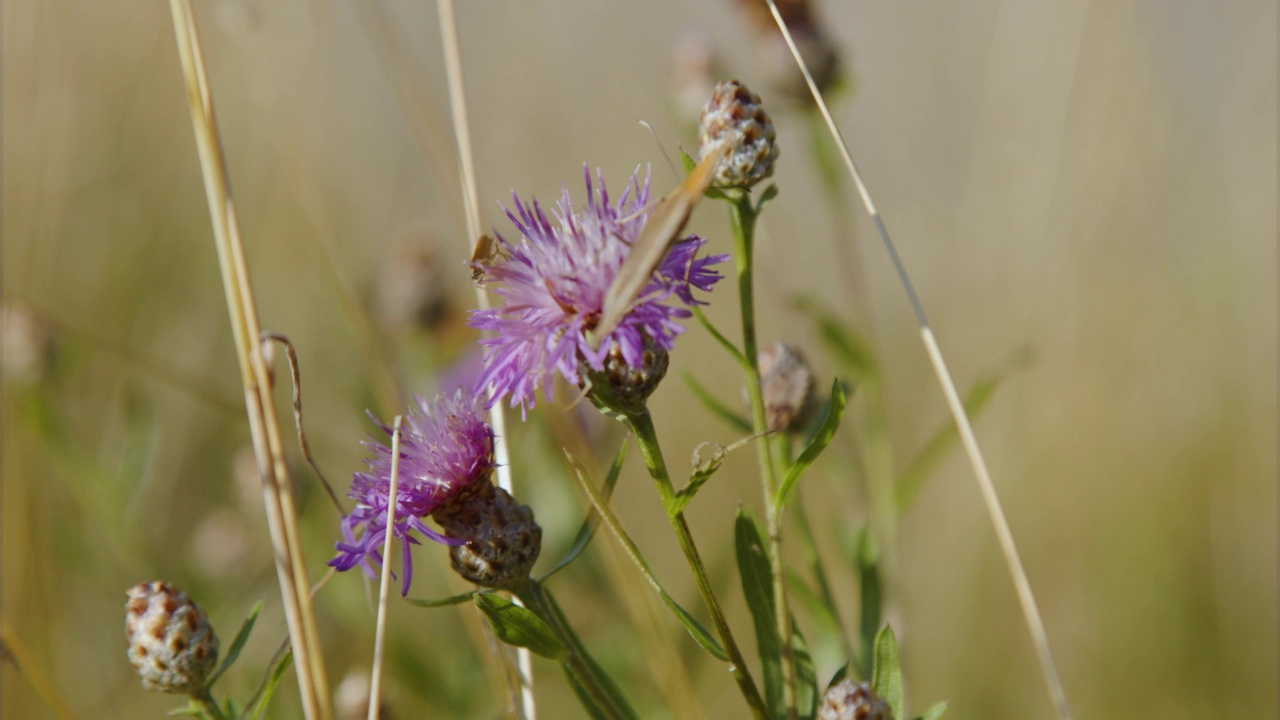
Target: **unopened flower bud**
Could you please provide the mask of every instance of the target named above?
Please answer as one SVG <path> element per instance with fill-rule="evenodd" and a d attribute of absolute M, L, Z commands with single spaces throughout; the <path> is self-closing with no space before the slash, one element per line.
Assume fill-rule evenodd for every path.
<path fill-rule="evenodd" d="M 813 372 L 798 349 L 791 345 L 783 343 L 777 343 L 759 352 L 758 361 L 768 430 L 776 432 L 798 432 L 804 429 L 813 416 L 817 406 Z"/>
<path fill-rule="evenodd" d="M 588 374 L 591 385 L 589 394 L 594 404 L 604 410 L 629 414 L 637 413 L 644 409 L 647 399 L 656 389 L 668 370 L 670 354 L 647 336 L 644 336 L 638 364 L 633 364 L 627 360 L 626 355 L 615 342 L 604 361 L 603 371 Z"/>
<path fill-rule="evenodd" d="M 821 706 L 817 715 L 818 720 L 893 720 L 892 710 L 887 703 L 875 695 L 868 682 L 857 683 L 847 678 L 828 689 L 823 697 Z"/>
<path fill-rule="evenodd" d="M 517 589 L 526 581 L 539 554 L 542 533 L 530 508 L 519 504 L 508 492 L 486 481 L 479 483 L 433 512 L 432 517 L 443 529 L 446 537 L 466 541 L 450 548 L 452 567 L 462 577 L 479 586 L 500 589 Z"/>
<path fill-rule="evenodd" d="M 726 143 L 730 145 L 730 152 L 719 165 L 713 184 L 720 187 L 750 187 L 772 175 L 778 155 L 775 129 L 758 96 L 736 80 L 718 84 L 703 111 L 700 126 L 699 147 L 700 157 L 705 157 L 714 149 Z"/>
<path fill-rule="evenodd" d="M 196 695 L 204 689 L 206 680 L 216 663 L 219 650 L 219 641 L 203 610 L 179 590 L 159 581 L 138 584 L 127 592 L 126 615 L 126 634 L 128 641 L 128 656 L 148 690 Z"/>
<path fill-rule="evenodd" d="M 770 88 L 781 94 L 787 100 L 811 106 L 810 95 L 807 85 L 776 23 L 768 4 L 760 0 L 737 0 L 736 4 L 765 45 L 764 64 Z M 840 79 L 841 71 L 838 51 L 822 29 L 822 25 L 810 0 L 779 0 L 776 5 L 821 93 L 827 93 Z"/>

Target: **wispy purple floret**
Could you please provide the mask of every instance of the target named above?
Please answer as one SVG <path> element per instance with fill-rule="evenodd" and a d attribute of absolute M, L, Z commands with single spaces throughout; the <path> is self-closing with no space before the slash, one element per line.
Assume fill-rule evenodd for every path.
<path fill-rule="evenodd" d="M 485 273 L 488 280 L 497 282 L 502 306 L 473 312 L 470 326 L 495 332 L 481 342 L 487 347 L 484 371 L 477 383 L 477 394 L 492 392 L 490 405 L 509 393 L 511 406 L 534 407 L 536 390 L 541 384 L 549 401 L 552 383 L 546 376 L 556 371 L 570 383 L 579 384 L 580 363 L 600 371 L 614 342 L 628 365 L 641 366 L 645 334 L 667 352 L 684 328 L 676 319 L 690 317 L 691 311 L 671 302 L 673 298 L 686 307 L 702 303 L 693 297 L 692 288 L 708 291 L 722 276 L 710 267 L 727 259 L 728 255 L 696 256 L 706 241 L 693 234 L 673 244 L 632 309 L 615 329 L 602 338 L 588 338 L 587 333 L 598 323 L 606 294 L 647 219 L 649 210 L 649 181 L 639 182 L 635 173 L 617 204 L 611 204 L 603 179 L 597 174 L 598 191 L 594 189 L 590 172 L 585 168 L 587 205 L 576 211 L 566 188 L 549 219 L 537 202 L 526 204 L 513 194 L 514 209 L 506 214 L 522 237 L 514 243 L 495 233 L 501 252 Z"/>
<path fill-rule="evenodd" d="M 407 594 L 412 577 L 411 545 L 420 543 L 414 532 L 443 544 L 456 545 L 463 541 L 447 537 L 425 524 L 424 518 L 476 482 L 487 482 L 493 466 L 493 429 L 483 420 L 476 399 L 460 390 L 450 396 L 441 395 L 429 403 L 418 397 L 402 423 L 394 535 L 402 540 L 402 595 Z M 388 436 L 388 446 L 371 439 L 362 443 L 373 452 L 373 457 L 366 460 L 368 471 L 355 473 L 348 497 L 356 500 L 356 506 L 341 522 L 342 541 L 336 543 L 338 554 L 328 564 L 343 572 L 359 565 L 371 577 L 375 577 L 374 564 L 380 564 L 386 536 L 392 455 L 389 447 L 392 428 L 370 416 Z"/>

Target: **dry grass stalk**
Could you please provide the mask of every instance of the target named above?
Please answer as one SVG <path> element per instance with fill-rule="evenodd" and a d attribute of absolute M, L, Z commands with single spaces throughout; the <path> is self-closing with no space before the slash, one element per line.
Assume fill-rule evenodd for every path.
<path fill-rule="evenodd" d="M 467 251 L 481 236 L 480 219 L 471 142 L 467 114 L 456 18 L 452 0 L 439 0 L 438 7 L 445 59 L 455 140 L 459 155 L 459 166 L 465 212 Z M 489 422 L 495 434 L 494 450 L 497 485 L 510 493 L 512 489 L 509 450 L 506 442 L 505 415 L 501 403 L 495 403 L 489 411 Z M 533 693 L 532 658 L 528 648 L 518 648 L 516 652 L 522 715 L 525 720 L 536 720 L 536 705 Z M 481 287 L 475 287 L 477 308 L 486 310 L 489 306 L 488 295 Z"/>
<path fill-rule="evenodd" d="M 776 23 L 805 79 L 811 94 L 832 136 L 841 152 L 843 162 L 858 191 L 865 209 L 873 221 L 908 296 L 920 328 L 921 338 L 958 430 L 972 470 L 976 479 L 1018 597 L 1056 714 L 1062 720 L 1071 720 L 1071 711 L 1035 598 L 970 421 L 917 295 L 880 215 L 856 166 L 848 147 L 774 0 L 766 0 Z"/>
<path fill-rule="evenodd" d="M 270 377 L 259 341 L 260 329 L 215 119 L 205 66 L 189 0 L 170 1 L 214 234 L 244 390 L 250 428 L 259 469 L 287 624 L 293 651 L 304 713 L 309 720 L 331 720 L 332 712 L 328 683 L 324 668 L 299 534 L 290 478 L 284 457 L 280 429 L 272 398 Z"/>
<path fill-rule="evenodd" d="M 396 507 L 398 494 L 398 471 L 400 455 L 400 444 L 402 416 L 397 414 L 394 419 L 391 443 L 391 467 L 388 494 L 390 499 L 387 510 L 386 533 L 382 556 L 378 607 L 375 631 L 375 645 L 372 665 L 367 720 L 378 720 L 381 706 L 381 682 L 385 649 L 386 616 L 389 598 L 391 557 L 395 535 Z"/>

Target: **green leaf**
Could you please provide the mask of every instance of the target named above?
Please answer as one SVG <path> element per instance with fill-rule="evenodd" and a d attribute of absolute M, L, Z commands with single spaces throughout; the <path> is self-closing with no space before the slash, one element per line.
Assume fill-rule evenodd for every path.
<path fill-rule="evenodd" d="M 917 717 L 916 720 L 939 720 L 943 715 L 947 707 L 948 703 L 944 701 L 935 705 L 923 714 Z"/>
<path fill-rule="evenodd" d="M 775 184 L 771 184 L 762 194 L 760 198 L 755 205 L 753 212 L 758 216 L 761 212 L 766 204 L 778 196 L 778 189 Z"/>
<path fill-rule="evenodd" d="M 872 673 L 872 688 L 874 693 L 890 705 L 894 717 L 904 717 L 905 705 L 902 676 L 896 639 L 890 625 L 885 625 L 876 638 L 874 652 L 874 661 Z"/>
<path fill-rule="evenodd" d="M 863 337 L 854 329 L 846 325 L 834 315 L 822 308 L 817 301 L 805 296 L 798 296 L 793 300 L 795 308 L 808 315 L 817 324 L 820 338 L 837 359 L 850 373 L 854 382 L 876 381 L 878 374 L 878 367 L 874 353 Z"/>
<path fill-rule="evenodd" d="M 251 633 L 257 618 L 262 608 L 262 601 L 258 601 L 251 609 L 241 624 L 223 660 L 213 675 L 209 680 L 206 687 L 211 689 L 215 683 L 222 675 L 238 658 Z"/>
<path fill-rule="evenodd" d="M 660 598 L 686 629 L 697 644 L 718 660 L 727 662 L 730 658 L 719 642 L 668 594 L 657 579 L 650 566 L 640 553 L 639 549 L 622 527 L 617 518 L 593 484 L 579 461 L 566 452 L 566 457 L 574 471 L 575 476 L 608 529 L 612 532 L 627 554 L 640 570 L 650 586 L 658 593 Z"/>
<path fill-rule="evenodd" d="M 188 705 L 170 710 L 165 713 L 170 717 L 177 717 L 184 716 L 201 717 L 205 716 L 204 708 L 200 703 L 193 699 L 188 701 Z"/>
<path fill-rule="evenodd" d="M 252 720 L 260 720 L 265 712 L 284 675 L 292 663 L 293 656 L 291 649 L 286 651 L 277 664 L 253 707 L 251 716 Z"/>
<path fill-rule="evenodd" d="M 476 591 L 471 591 L 448 597 L 435 599 L 415 598 L 405 598 L 405 601 L 413 605 L 426 608 L 442 607 L 460 604 L 471 600 L 474 595 L 476 595 Z"/>
<path fill-rule="evenodd" d="M 485 615 L 498 638 L 509 645 L 526 648 L 541 656 L 559 661 L 566 656 L 568 651 L 548 624 L 531 611 L 495 593 L 478 593 L 473 597 L 477 606 Z"/>
<path fill-rule="evenodd" d="M 539 580 L 543 581 L 570 564 L 583 552 L 593 538 L 599 523 L 599 514 L 592 508 L 588 513 L 576 536 L 574 541 L 564 558 L 541 576 Z M 602 492 L 605 502 L 609 501 L 618 480 L 626 455 L 627 443 L 624 439 L 605 479 Z"/>
<path fill-rule="evenodd" d="M 793 615 L 792 619 L 794 656 L 797 684 L 797 708 L 800 715 L 804 720 L 810 720 L 814 715 L 819 697 L 816 686 L 816 674 L 811 654 L 807 643 L 795 621 Z"/>
<path fill-rule="evenodd" d="M 682 512 L 699 490 L 721 466 L 726 455 L 726 448 L 715 443 L 705 442 L 695 447 L 694 454 L 695 470 L 686 486 L 676 493 L 670 502 L 666 503 L 669 516 L 673 517 Z M 711 457 L 707 459 L 703 459 L 701 454 L 703 449 L 709 446 L 715 447 Z"/>
<path fill-rule="evenodd" d="M 818 624 L 822 635 L 834 636 L 840 633 L 839 623 L 824 598 L 798 575 L 794 573 L 788 572 L 788 585 L 791 590 L 792 596 L 800 602 L 808 613 Z"/>
<path fill-rule="evenodd" d="M 895 490 L 895 503 L 899 515 L 905 513 L 946 456 L 958 442 L 959 434 L 954 423 L 949 418 L 931 437 L 902 473 Z M 1024 347 L 1006 359 L 1001 367 L 976 381 L 965 393 L 962 404 L 970 418 L 974 419 L 985 409 L 995 392 L 1004 381 L 1029 367 L 1032 361 L 1030 353 Z"/>
<path fill-rule="evenodd" d="M 854 670 L 852 661 L 842 666 L 836 670 L 825 687 L 824 692 L 847 678 L 854 677 L 858 674 Z"/>
<path fill-rule="evenodd" d="M 782 717 L 785 713 L 783 697 L 783 682 L 780 663 L 782 648 L 777 630 L 771 571 L 767 553 L 756 523 L 745 511 L 740 509 L 735 520 L 735 549 L 743 592 L 753 619 L 762 671 L 766 702 L 773 717 Z"/>
<path fill-rule="evenodd" d="M 679 152 L 680 161 L 686 175 L 690 173 L 695 169 L 697 162 L 694 158 L 682 149 Z"/>
<path fill-rule="evenodd" d="M 753 431 L 752 423 L 743 415 L 729 408 L 717 399 L 688 372 L 682 373 L 682 377 L 694 395 L 704 406 L 707 410 L 739 432 L 749 433 Z"/>
<path fill-rule="evenodd" d="M 692 311 L 694 315 L 713 338 L 745 370 L 754 369 L 754 365 L 750 363 L 741 350 L 713 325 L 698 306 L 693 306 Z"/>
<path fill-rule="evenodd" d="M 855 552 L 859 579 L 860 605 L 859 631 L 861 642 L 861 657 L 866 667 L 871 664 L 877 634 L 880 628 L 882 613 L 882 594 L 881 581 L 878 566 L 878 549 L 869 526 L 864 526 L 858 535 Z"/>
<path fill-rule="evenodd" d="M 612 720 L 611 716 L 608 711 L 601 707 L 591 695 L 581 684 L 567 665 L 562 665 L 567 679 L 576 696 L 590 718 L 594 720 Z"/>
<path fill-rule="evenodd" d="M 846 408 L 847 398 L 843 387 L 838 380 L 833 383 L 830 405 L 816 432 L 798 458 L 791 466 L 775 495 L 774 504 L 777 512 L 781 512 L 788 502 L 801 475 L 818 457 L 834 437 Z"/>

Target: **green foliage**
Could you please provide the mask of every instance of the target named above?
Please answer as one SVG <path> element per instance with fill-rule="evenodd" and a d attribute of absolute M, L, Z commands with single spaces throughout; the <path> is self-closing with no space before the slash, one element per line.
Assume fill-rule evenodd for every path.
<path fill-rule="evenodd" d="M 876 638 L 874 649 L 874 661 L 872 671 L 872 688 L 876 695 L 887 702 L 891 707 L 894 717 L 899 718 L 905 717 L 905 702 L 901 669 L 896 639 L 890 625 L 885 625 Z"/>
<path fill-rule="evenodd" d="M 509 645 L 526 648 L 539 655 L 550 659 L 561 660 L 567 655 L 568 650 L 545 621 L 528 609 L 520 606 L 496 593 L 477 593 L 474 597 L 476 605 L 485 615 L 498 638 Z"/>
<path fill-rule="evenodd" d="M 540 580 L 544 581 L 573 562 L 585 549 L 593 538 L 599 523 L 599 515 L 593 507 L 588 513 L 564 558 L 541 576 Z M 624 440 L 617 453 L 605 479 L 602 494 L 606 503 L 611 499 L 613 491 L 616 486 L 626 456 L 627 444 Z"/>
<path fill-rule="evenodd" d="M 685 372 L 681 376 L 694 395 L 711 414 L 723 421 L 737 431 L 747 433 L 752 431 L 752 423 L 747 417 L 731 409 L 716 398 L 689 373 Z"/>
<path fill-rule="evenodd" d="M 836 380 L 832 387 L 830 401 L 825 415 L 813 436 L 798 458 L 788 469 L 787 473 L 777 491 L 773 501 L 779 513 L 784 509 L 792 494 L 801 475 L 823 452 L 834 437 L 838 429 L 847 404 L 847 398 L 843 386 Z"/>
<path fill-rule="evenodd" d="M 263 605 L 262 601 L 257 601 L 243 621 L 226 653 L 224 658 L 215 672 L 208 681 L 206 687 L 211 689 L 219 678 L 232 666 L 239 656 L 252 631 Z"/>
<path fill-rule="evenodd" d="M 864 666 L 870 665 L 877 634 L 880 627 L 882 612 L 882 594 L 878 560 L 878 552 L 873 535 L 869 526 L 864 526 L 858 535 L 856 547 L 856 559 L 859 581 L 860 605 L 859 624 L 860 648 Z"/>
<path fill-rule="evenodd" d="M 915 720 L 939 720 L 946 711 L 948 703 L 946 702 L 940 702 L 932 707 L 922 715 L 918 716 Z"/>
<path fill-rule="evenodd" d="M 442 598 L 434 599 L 405 598 L 405 601 L 413 605 L 426 608 L 442 607 L 460 604 L 470 601 L 477 593 L 476 591 L 469 591 L 467 592 Z"/>
<path fill-rule="evenodd" d="M 782 644 L 777 629 L 772 580 L 768 556 L 756 522 L 743 510 L 739 510 L 735 522 L 735 551 L 743 592 L 753 619 L 763 679 L 766 702 L 773 717 L 782 717 L 785 713 L 782 689 L 783 681 L 781 667 Z"/>
<path fill-rule="evenodd" d="M 254 720 L 261 720 L 271 700 L 286 672 L 292 664 L 292 650 L 286 650 L 271 672 L 269 677 L 258 695 L 256 702 L 252 702 L 252 710 L 250 717 Z"/>
<path fill-rule="evenodd" d="M 793 615 L 792 619 L 793 633 L 793 647 L 794 653 L 797 685 L 796 689 L 797 697 L 797 707 L 800 717 L 805 719 L 812 718 L 820 697 L 816 687 L 816 673 L 807 642 L 795 622 Z"/>

